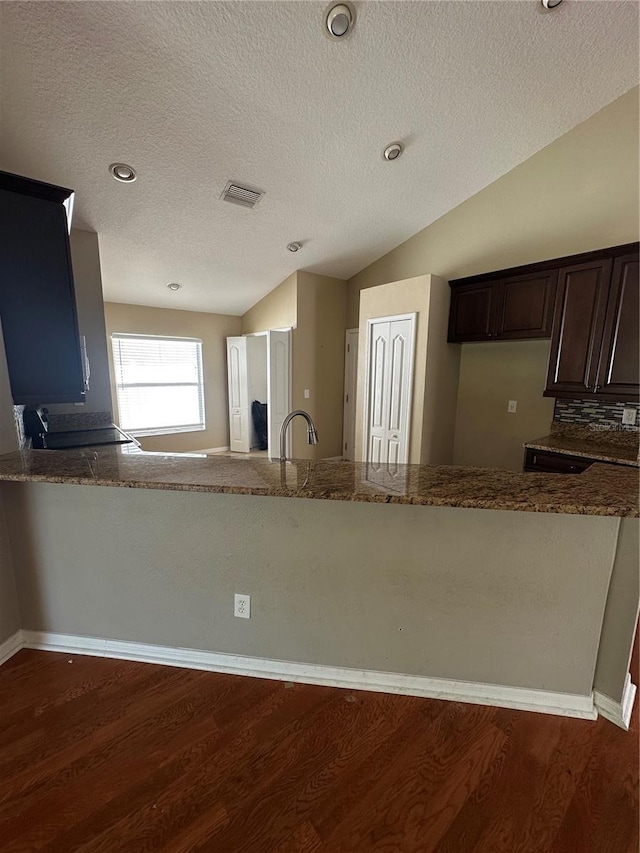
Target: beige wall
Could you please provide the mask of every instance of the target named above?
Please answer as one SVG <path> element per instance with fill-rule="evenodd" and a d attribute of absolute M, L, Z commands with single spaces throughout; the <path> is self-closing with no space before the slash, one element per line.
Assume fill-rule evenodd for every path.
<path fill-rule="evenodd" d="M 12 557 L 5 518 L 4 507 L 5 496 L 0 492 L 0 645 L 14 634 L 21 626 Z"/>
<path fill-rule="evenodd" d="M 621 702 L 629 667 L 631 654 L 636 634 L 639 598 L 640 522 L 636 519 L 622 519 L 615 560 L 609 590 L 603 624 L 594 682 L 594 688 L 616 702 Z M 633 673 L 634 683 L 638 673 Z"/>
<path fill-rule="evenodd" d="M 306 444 L 306 432 L 302 420 L 295 427 L 293 449 L 298 458 L 318 459 L 342 455 L 344 369 L 347 293 L 347 282 L 333 278 L 300 271 L 297 275 L 297 326 L 293 338 L 292 405 L 310 412 L 318 430 L 319 444 L 313 448 Z M 309 398 L 304 397 L 304 389 L 309 389 Z"/>
<path fill-rule="evenodd" d="M 451 464 L 453 460 L 457 400 L 460 366 L 460 346 L 447 343 L 447 334 L 451 295 L 447 281 L 430 275 L 428 329 L 426 358 L 424 404 L 422 431 L 421 464 Z"/>
<path fill-rule="evenodd" d="M 523 461 L 523 443 L 548 433 L 553 414 L 554 399 L 542 397 L 546 376 L 550 345 L 549 340 L 469 344 L 462 347 L 454 448 L 454 459 L 456 465 L 504 468 L 521 471 Z M 509 400 L 517 400 L 517 412 L 511 415 L 507 410 Z"/>
<path fill-rule="evenodd" d="M 317 459 L 340 455 L 342 447 L 344 363 L 344 347 L 346 324 L 347 286 L 345 281 L 297 270 L 242 317 L 242 334 L 288 327 L 292 327 L 292 373 L 291 380 L 292 408 L 307 410 L 314 420 L 319 434 L 319 445 L 309 446 L 306 440 L 306 427 L 302 419 L 296 419 L 291 427 L 293 456 L 302 459 Z M 311 394 L 307 399 L 304 395 L 305 388 Z"/>
<path fill-rule="evenodd" d="M 362 292 L 360 300 L 358 354 L 355 460 L 360 461 L 366 458 L 364 438 L 366 395 L 367 339 L 368 321 L 373 318 L 417 312 L 417 316 L 414 331 L 414 375 L 413 379 L 408 460 L 412 464 L 420 464 L 422 443 L 422 427 L 424 407 L 425 374 L 428 325 L 429 294 L 428 290 L 429 276 L 422 276 L 402 281 L 388 283 Z"/>
<path fill-rule="evenodd" d="M 362 291 L 360 301 L 357 394 L 355 460 L 365 459 L 364 435 L 366 379 L 367 325 L 369 320 L 378 317 L 416 312 L 415 351 L 408 461 L 413 464 L 449 464 L 452 460 L 453 437 L 459 358 L 459 346 L 445 343 L 450 295 L 448 284 L 440 278 L 427 275 L 382 285 Z M 427 385 L 427 363 L 429 372 Z"/>
<path fill-rule="evenodd" d="M 118 332 L 123 333 L 201 338 L 203 345 L 203 366 L 205 393 L 206 430 L 202 431 L 143 437 L 139 439 L 144 449 L 150 451 L 185 452 L 229 445 L 226 352 L 226 337 L 240 334 L 241 318 L 232 316 L 148 307 L 116 303 L 104 303 L 107 336 Z M 114 381 L 112 351 L 109 345 L 109 360 L 111 376 L 114 417 L 118 423 L 117 401 Z"/>
<path fill-rule="evenodd" d="M 247 312 L 241 319 L 241 333 L 245 334 L 276 329 L 295 327 L 297 320 L 297 273 L 293 273 Z"/>
<path fill-rule="evenodd" d="M 637 87 L 583 123 L 353 277 L 349 283 L 348 327 L 357 326 L 360 289 L 429 273 L 450 279 L 639 240 L 638 93 Z M 507 402 L 489 390 L 493 383 L 493 369 L 503 354 L 507 362 L 500 371 L 520 409 L 529 413 L 531 428 L 525 427 L 523 438 L 533 438 L 546 432 L 551 418 L 552 403 L 541 396 L 546 368 L 543 344 L 519 343 L 512 345 L 493 344 L 495 357 L 486 359 L 482 344 L 463 345 L 455 462 L 462 464 L 493 465 L 508 468 L 519 467 L 522 452 L 520 431 L 513 431 L 513 421 L 503 421 L 508 431 L 495 430 L 478 443 L 472 428 L 479 405 L 485 423 L 499 424 Z M 519 381 L 531 371 L 527 363 L 534 350 L 536 380 Z M 467 392 L 478 387 L 487 389 L 486 401 L 475 391 L 473 401 Z"/>
<path fill-rule="evenodd" d="M 619 525 L 618 519 L 559 515 L 172 492 L 49 484 L 7 484 L 9 522 L 24 628 L 200 649 L 267 658 L 534 688 L 590 695 L 602 621 Z M 240 591 L 252 595 L 252 620 L 233 618 L 233 593 Z"/>

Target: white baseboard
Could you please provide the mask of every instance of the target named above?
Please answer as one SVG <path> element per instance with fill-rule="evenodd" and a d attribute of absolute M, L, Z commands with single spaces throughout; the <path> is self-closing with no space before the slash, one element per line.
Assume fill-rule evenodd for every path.
<path fill-rule="evenodd" d="M 10 637 L 2 643 L 0 645 L 0 667 L 6 662 L 24 646 L 22 631 L 18 630 Z"/>
<path fill-rule="evenodd" d="M 346 688 L 398 694 L 531 711 L 592 720 L 598 717 L 592 695 L 584 696 L 523 688 L 459 681 L 437 678 L 258 658 L 198 650 L 44 632 L 22 631 L 22 644 L 28 648 L 130 660 L 254 677 Z"/>
<path fill-rule="evenodd" d="M 207 448 L 196 452 L 206 453 L 210 453 L 208 454 L 215 453 L 229 451 L 231 446 L 221 446 L 219 447 L 215 447 Z"/>
<path fill-rule="evenodd" d="M 623 692 L 622 701 L 618 703 L 598 691 L 594 691 L 594 700 L 597 711 L 604 717 L 616 725 L 628 731 L 636 694 L 636 687 L 631 681 L 631 676 L 629 672 L 626 678 Z"/>

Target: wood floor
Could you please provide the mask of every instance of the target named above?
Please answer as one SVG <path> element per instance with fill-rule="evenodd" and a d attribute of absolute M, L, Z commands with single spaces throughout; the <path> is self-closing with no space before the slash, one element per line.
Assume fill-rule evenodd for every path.
<path fill-rule="evenodd" d="M 245 678 L 127 662 L 23 650 L 0 669 L 0 850 L 4 853 L 95 851 L 137 853 L 148 851 L 239 853 L 310 853 L 314 851 L 488 853 L 638 853 L 638 709 L 629 734 L 600 719 L 596 723 L 461 704 Z"/>

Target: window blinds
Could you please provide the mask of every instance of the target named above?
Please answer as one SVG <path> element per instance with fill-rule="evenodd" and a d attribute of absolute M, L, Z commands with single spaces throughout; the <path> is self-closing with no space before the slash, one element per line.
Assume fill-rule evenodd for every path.
<path fill-rule="evenodd" d="M 204 392 L 202 362 L 202 342 L 196 339 L 114 334 L 112 340 L 117 396 L 121 429 L 137 435 L 149 435 L 185 431 L 201 430 L 205 428 Z"/>

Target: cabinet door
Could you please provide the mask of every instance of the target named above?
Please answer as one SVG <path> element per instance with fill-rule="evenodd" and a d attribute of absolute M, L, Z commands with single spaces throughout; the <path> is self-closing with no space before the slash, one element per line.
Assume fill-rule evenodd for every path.
<path fill-rule="evenodd" d="M 493 337 L 493 316 L 495 309 L 495 282 L 480 284 L 475 284 L 452 288 L 448 341 L 453 342 L 480 341 L 487 340 Z"/>
<path fill-rule="evenodd" d="M 595 460 L 587 458 L 531 448 L 526 448 L 523 470 L 531 472 L 567 474 L 579 474 L 588 468 Z"/>
<path fill-rule="evenodd" d="M 500 281 L 498 286 L 496 323 L 495 332 L 499 339 L 510 340 L 550 337 L 553 307 L 558 275 L 557 269 L 552 271 L 511 277 Z"/>
<path fill-rule="evenodd" d="M 548 396 L 573 396 L 579 399 L 594 392 L 597 377 L 598 363 L 611 276 L 612 260 L 606 259 L 562 268 L 559 273 L 557 294 L 555 304 L 550 357 L 547 384 L 544 394 Z"/>
<path fill-rule="evenodd" d="M 622 402 L 639 399 L 640 385 L 640 346 L 639 261 L 637 253 L 616 258 L 614 263 L 596 388 L 598 395 L 604 394 L 613 396 Z"/>
<path fill-rule="evenodd" d="M 84 380 L 72 274 L 66 211 L 62 203 L 20 192 L 0 189 L 0 313 L 12 393 L 15 403 L 31 405 L 54 403 L 79 402 L 84 401 Z"/>

